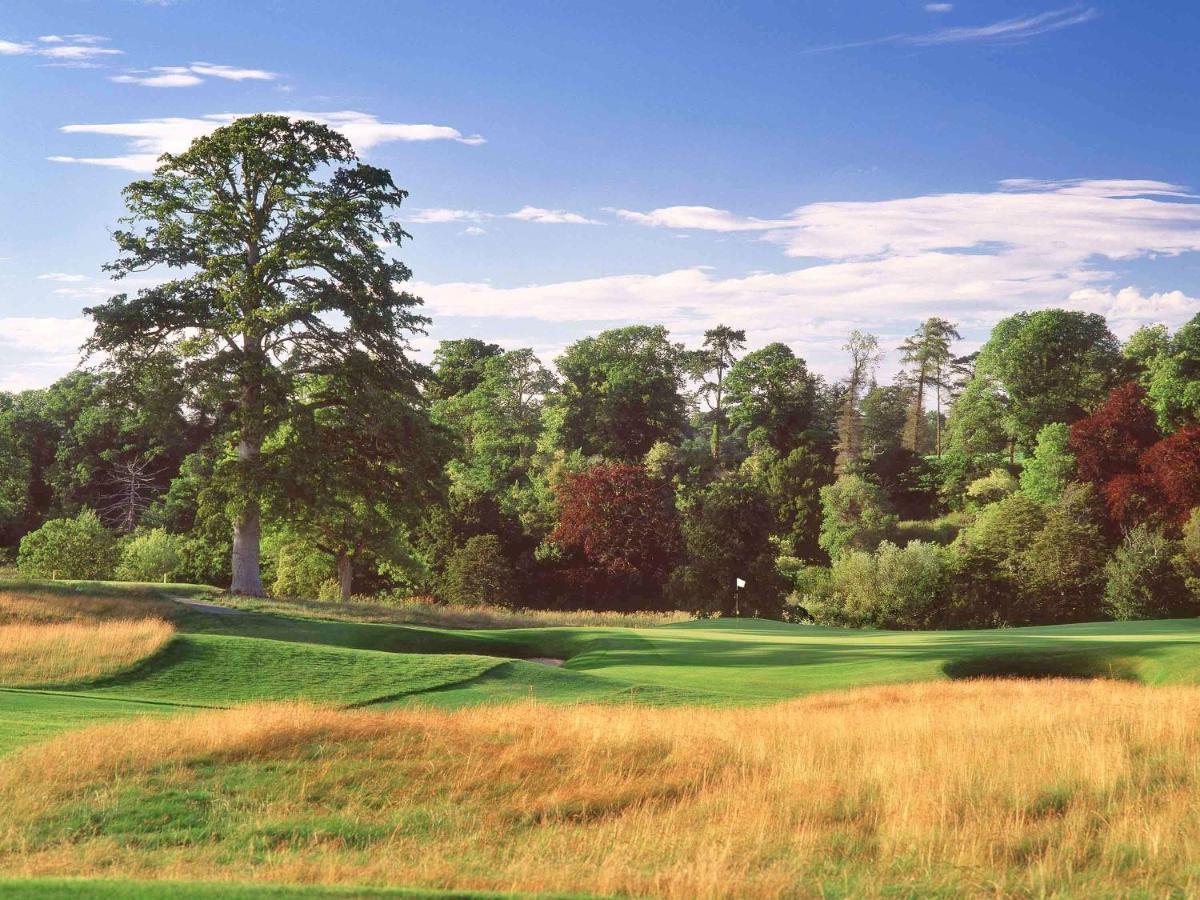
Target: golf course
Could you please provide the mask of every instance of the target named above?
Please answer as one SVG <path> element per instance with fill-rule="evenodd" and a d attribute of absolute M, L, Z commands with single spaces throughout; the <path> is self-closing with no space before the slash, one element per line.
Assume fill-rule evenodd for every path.
<path fill-rule="evenodd" d="M 1193 619 L 934 632 L 851 630 L 746 619 L 672 621 L 662 625 L 452 628 L 358 620 L 351 605 L 324 619 L 302 604 L 254 612 L 254 604 L 191 585 L 0 582 L 0 801 L 8 813 L 0 829 L 0 886 L 8 897 L 161 896 L 212 897 L 509 895 L 812 896 L 999 893 L 1125 895 L 1135 885 L 1151 894 L 1200 886 L 1200 873 L 1188 856 L 1200 834 L 1195 813 L 1200 777 L 1200 623 Z"/>

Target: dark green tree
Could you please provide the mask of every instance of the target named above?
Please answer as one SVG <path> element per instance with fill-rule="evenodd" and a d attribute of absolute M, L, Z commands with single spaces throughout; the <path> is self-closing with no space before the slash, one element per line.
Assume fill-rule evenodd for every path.
<path fill-rule="evenodd" d="M 484 368 L 487 361 L 503 354 L 503 348 L 496 344 L 485 342 L 475 338 L 441 340 L 433 355 L 434 378 L 428 384 L 428 394 L 431 400 L 443 400 L 472 391 L 483 380 Z"/>
<path fill-rule="evenodd" d="M 835 472 L 840 475 L 849 471 L 861 458 L 863 449 L 862 415 L 860 407 L 860 400 L 881 357 L 878 347 L 878 338 L 854 329 L 842 349 L 850 355 L 851 367 L 847 377 L 837 427 L 837 454 L 835 462 Z"/>
<path fill-rule="evenodd" d="M 924 442 L 927 429 L 925 406 L 930 393 L 934 394 L 935 412 L 935 434 L 934 449 L 937 455 L 941 455 L 941 414 L 943 391 L 948 387 L 954 358 L 950 350 L 952 343 L 961 338 L 954 324 L 940 317 L 930 317 L 901 346 L 901 361 L 907 368 L 906 380 L 909 388 L 909 401 L 903 437 L 903 446 L 917 454 L 923 454 L 929 449 Z"/>
<path fill-rule="evenodd" d="M 256 115 L 240 119 L 197 140 L 184 153 L 164 155 L 153 177 L 130 184 L 124 192 L 128 214 L 114 236 L 121 254 L 107 268 L 118 278 L 134 272 L 174 270 L 174 276 L 131 297 L 123 293 L 88 311 L 97 327 L 87 349 L 108 354 L 118 371 L 131 371 L 148 358 L 166 354 L 177 364 L 183 378 L 232 409 L 228 434 L 236 450 L 231 591 L 254 595 L 263 594 L 260 566 L 261 509 L 264 472 L 260 457 L 264 439 L 293 414 L 299 379 L 334 375 L 351 391 L 373 383 L 410 384 L 418 375 L 406 353 L 408 336 L 426 321 L 412 311 L 420 300 L 396 288 L 411 276 L 408 267 L 386 256 L 383 247 L 398 244 L 408 235 L 390 216 L 406 195 L 385 170 L 360 163 L 347 139 L 322 124 L 274 115 Z"/>
<path fill-rule="evenodd" d="M 719 325 L 704 334 L 703 349 L 693 356 L 694 373 L 701 381 L 700 391 L 709 408 L 707 417 L 711 423 L 711 452 L 713 460 L 719 464 L 721 460 L 722 433 L 728 417 L 725 402 L 725 375 L 736 362 L 736 354 L 745 348 L 746 335 L 744 330 L 737 330 L 725 325 Z"/>
<path fill-rule="evenodd" d="M 1002 392 L 1007 402 L 999 424 L 1018 450 L 1032 451 L 1039 429 L 1054 422 L 1073 423 L 1103 401 L 1113 387 L 1120 382 L 1126 365 L 1118 344 L 1101 315 L 1056 309 L 1018 313 L 998 323 L 978 356 L 975 378 L 991 379 Z"/>
<path fill-rule="evenodd" d="M 773 343 L 747 354 L 733 364 L 725 383 L 731 421 L 734 425 L 762 438 L 779 453 L 785 454 L 800 445 L 805 432 L 813 423 L 816 384 L 803 359 L 799 358 L 785 343 Z"/>
<path fill-rule="evenodd" d="M 560 419 L 558 440 L 562 448 L 629 462 L 640 461 L 657 440 L 677 441 L 686 427 L 686 405 L 682 392 L 685 359 L 682 345 L 669 341 L 667 330 L 661 326 L 632 326 L 603 332 L 570 345 L 556 362 L 562 384 L 554 399 Z"/>
<path fill-rule="evenodd" d="M 401 563 L 410 556 L 407 536 L 428 506 L 441 500 L 445 444 L 429 419 L 424 400 L 414 385 L 344 384 L 334 377 L 315 377 L 299 384 L 293 414 L 263 443 L 264 469 L 269 475 L 268 508 L 294 533 L 334 559 L 340 597 L 346 602 L 352 596 L 355 577 L 366 559 L 386 563 Z"/>

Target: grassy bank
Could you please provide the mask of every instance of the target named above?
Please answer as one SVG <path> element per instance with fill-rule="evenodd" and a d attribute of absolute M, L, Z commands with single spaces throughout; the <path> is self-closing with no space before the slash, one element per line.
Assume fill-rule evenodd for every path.
<path fill-rule="evenodd" d="M 1200 889 L 1193 851 L 1200 839 L 1200 690 L 1092 681 L 983 681 L 870 688 L 756 708 L 550 707 L 526 704 L 460 710 L 340 711 L 288 704 L 193 714 L 180 719 L 147 718 L 64 736 L 8 758 L 0 769 L 0 870 L 24 874 L 259 880 L 286 883 L 398 884 L 445 889 L 650 895 L 671 897 L 1003 894 L 1103 896 L 1190 894 Z"/>

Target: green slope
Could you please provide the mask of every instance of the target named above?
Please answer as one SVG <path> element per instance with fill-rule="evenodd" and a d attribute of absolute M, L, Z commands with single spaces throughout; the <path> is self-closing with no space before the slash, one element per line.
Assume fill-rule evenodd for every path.
<path fill-rule="evenodd" d="M 768 702 L 819 691 L 874 684 L 993 675 L 1113 677 L 1152 683 L 1200 683 L 1200 620 L 1179 620 L 950 632 L 895 632 L 836 629 L 753 620 L 706 620 L 642 629 L 561 627 L 484 630 L 454 630 L 255 614 L 225 615 L 182 609 L 177 622 L 181 632 L 165 650 L 133 670 L 109 680 L 41 692 L 0 690 L 0 750 L 82 724 L 171 707 L 216 707 L 254 701 L 301 699 L 344 706 L 425 704 L 452 707 L 535 698 L 547 702 L 610 702 L 736 704 Z M 524 661 L 541 656 L 567 660 L 562 669 Z M 134 596 L 151 596 L 151 590 L 136 588 Z"/>

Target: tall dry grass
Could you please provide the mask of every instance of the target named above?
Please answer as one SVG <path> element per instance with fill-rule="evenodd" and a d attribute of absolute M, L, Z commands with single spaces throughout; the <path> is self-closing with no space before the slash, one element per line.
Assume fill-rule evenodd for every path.
<path fill-rule="evenodd" d="M 555 627 L 648 627 L 692 620 L 693 616 L 683 611 L 652 611 L 618 612 L 535 610 L 530 609 L 514 610 L 492 605 L 457 606 L 438 603 L 429 598 L 413 597 L 383 603 L 371 597 L 357 597 L 349 604 L 285 598 L 254 598 L 230 596 L 218 600 L 221 604 L 256 612 L 294 616 L 299 615 L 335 620 L 389 624 L 404 624 L 461 629 Z"/>
<path fill-rule="evenodd" d="M 0 871 L 15 874 L 87 874 L 360 883 L 691 898 L 853 895 L 1185 896 L 1200 893 L 1200 690 L 1095 682 L 980 681 L 871 688 L 756 709 L 549 708 L 535 705 L 458 711 L 340 712 L 301 706 L 261 706 L 167 721 L 144 720 L 72 734 L 0 761 Z"/>
<path fill-rule="evenodd" d="M 127 620 L 153 617 L 168 619 L 179 611 L 173 602 L 159 599 L 113 596 L 94 596 L 83 594 L 21 590 L 0 590 L 0 625 L 85 621 Z"/>
<path fill-rule="evenodd" d="M 26 623 L 0 625 L 0 685 L 23 687 L 66 684 L 91 681 L 127 670 L 162 649 L 174 634 L 173 625 L 159 619 L 131 619 L 94 622 Z"/>

